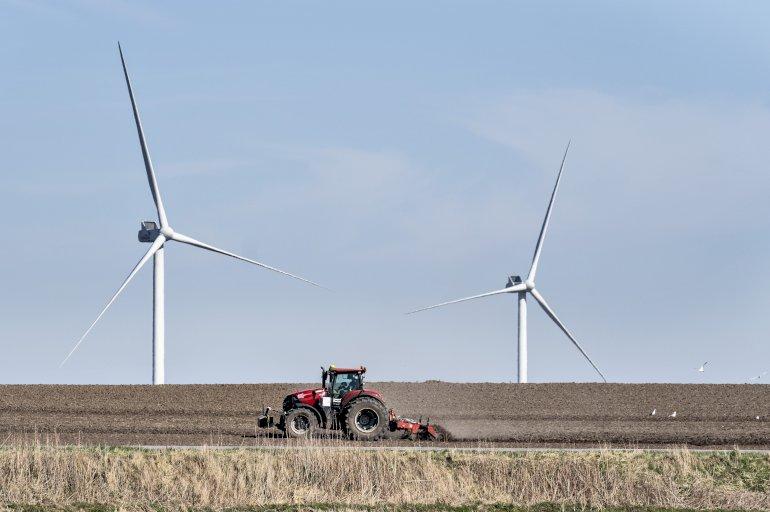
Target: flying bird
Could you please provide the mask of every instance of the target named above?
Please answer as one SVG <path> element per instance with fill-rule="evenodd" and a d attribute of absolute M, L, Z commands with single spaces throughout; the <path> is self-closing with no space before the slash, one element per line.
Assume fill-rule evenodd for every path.
<path fill-rule="evenodd" d="M 765 371 L 759 375 L 750 378 L 749 381 L 755 381 L 760 379 L 764 376 L 767 375 L 768 371 Z"/>
<path fill-rule="evenodd" d="M 698 372 L 703 373 L 705 370 L 705 368 L 708 363 L 709 362 L 704 362 L 697 370 Z"/>

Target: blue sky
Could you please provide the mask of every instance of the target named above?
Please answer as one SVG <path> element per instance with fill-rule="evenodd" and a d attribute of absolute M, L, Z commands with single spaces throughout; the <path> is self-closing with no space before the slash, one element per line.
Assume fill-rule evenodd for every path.
<path fill-rule="evenodd" d="M 510 274 L 526 272 L 563 147 L 573 141 L 538 276 L 538 287 L 611 381 L 741 382 L 770 368 L 769 218 L 770 34 L 765 28 L 770 9 L 764 2 L 553 2 L 341 3 L 259 2 L 175 3 L 0 1 L 0 139 L 3 147 L 4 237 L 0 248 L 2 380 L 7 383 L 147 383 L 151 374 L 151 270 L 143 270 L 63 369 L 58 364 L 145 249 L 135 240 L 140 221 L 154 216 L 115 43 L 122 42 L 168 214 L 176 230 L 323 283 L 334 291 L 319 290 L 235 261 L 176 244 L 167 249 L 167 379 L 169 383 L 297 381 L 315 378 L 319 364 L 366 364 L 376 380 L 510 381 L 515 378 L 516 313 L 513 297 L 498 297 L 411 316 L 402 313 L 421 306 L 499 288 Z M 530 307 L 530 381 L 593 381 L 593 371 L 537 307 Z M 708 359 L 711 363 L 703 376 L 692 370 Z"/>

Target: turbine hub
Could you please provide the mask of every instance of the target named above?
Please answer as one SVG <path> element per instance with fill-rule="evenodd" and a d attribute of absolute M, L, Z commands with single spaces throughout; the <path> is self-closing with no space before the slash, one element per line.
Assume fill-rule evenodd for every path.
<path fill-rule="evenodd" d="M 527 289 L 527 290 L 531 290 L 535 288 L 535 284 L 533 280 L 529 280 L 529 278 L 524 284 L 526 285 Z"/>
<path fill-rule="evenodd" d="M 168 239 L 172 239 L 175 232 L 174 231 L 170 226 L 166 226 L 160 229 L 160 234 L 162 234 Z"/>

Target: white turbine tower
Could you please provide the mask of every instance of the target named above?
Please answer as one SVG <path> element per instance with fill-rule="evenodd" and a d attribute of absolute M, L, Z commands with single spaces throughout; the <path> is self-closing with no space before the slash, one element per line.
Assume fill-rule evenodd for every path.
<path fill-rule="evenodd" d="M 125 78 L 132 107 L 140 145 L 150 189 L 157 211 L 159 225 L 153 221 L 143 221 L 139 233 L 139 242 L 152 243 L 149 249 L 132 270 L 93 322 L 61 363 L 62 366 L 74 353 L 104 314 L 134 277 L 150 258 L 154 258 L 153 291 L 153 384 L 165 384 L 164 367 L 165 354 L 164 333 L 164 250 L 166 242 L 175 241 L 231 257 L 318 286 L 317 284 L 304 278 L 215 247 L 174 231 L 168 221 L 147 146 L 132 88 L 120 45 L 118 45 Z"/>
<path fill-rule="evenodd" d="M 587 360 L 605 383 L 606 379 L 571 333 L 559 319 L 540 293 L 535 287 L 535 280 L 544 239 L 546 234 L 556 195 L 560 182 L 570 143 L 566 147 L 557 178 L 548 206 L 538 239 L 528 276 L 523 282 L 519 276 L 510 276 L 505 288 L 498 290 L 438 304 L 410 312 L 410 314 L 460 302 L 501 294 L 518 294 L 518 383 L 527 383 L 527 293 L 531 294 L 544 311 L 558 326 Z"/>

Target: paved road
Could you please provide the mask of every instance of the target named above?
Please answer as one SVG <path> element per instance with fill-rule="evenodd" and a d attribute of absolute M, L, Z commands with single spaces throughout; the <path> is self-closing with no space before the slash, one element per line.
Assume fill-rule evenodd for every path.
<path fill-rule="evenodd" d="M 255 450 L 315 450 L 338 451 L 395 451 L 428 452 L 450 451 L 457 452 L 523 453 L 532 452 L 591 452 L 604 451 L 627 452 L 668 452 L 682 450 L 682 446 L 629 448 L 619 447 L 525 447 L 495 446 L 471 446 L 433 445 L 429 446 L 413 445 L 384 446 L 380 445 L 317 445 L 271 445 L 251 446 L 247 445 L 215 446 L 207 446 L 191 445 L 187 446 L 171 445 L 140 445 L 128 446 L 132 448 L 154 450 L 236 450 L 240 449 Z M 687 447 L 691 451 L 696 451 L 700 453 L 727 453 L 735 450 L 733 448 L 709 448 Z M 770 449 L 764 448 L 739 448 L 740 452 L 745 453 L 770 454 Z"/>

